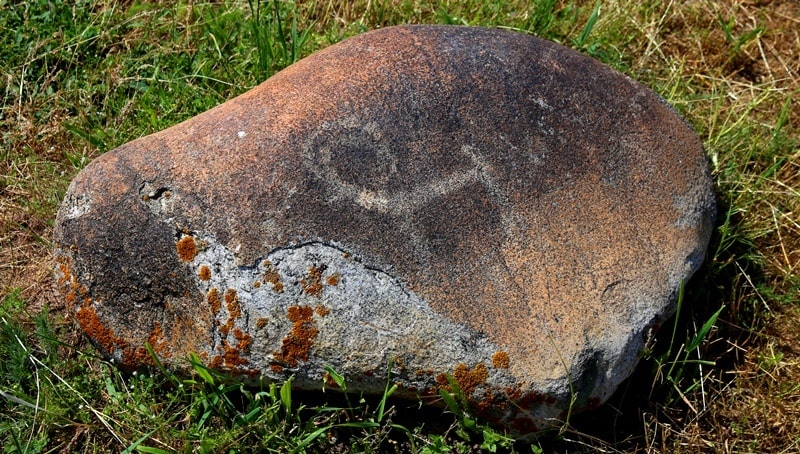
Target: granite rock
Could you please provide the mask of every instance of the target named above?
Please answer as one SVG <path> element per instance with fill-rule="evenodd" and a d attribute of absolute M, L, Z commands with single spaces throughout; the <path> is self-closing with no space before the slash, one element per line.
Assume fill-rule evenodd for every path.
<path fill-rule="evenodd" d="M 320 389 L 328 365 L 346 377 L 351 392 L 382 393 L 389 362 L 399 395 L 434 402 L 452 375 L 479 415 L 521 437 L 551 426 L 568 410 L 574 389 L 576 411 L 604 402 L 634 369 L 648 333 L 674 311 L 678 289 L 701 265 L 712 229 L 716 203 L 702 145 L 693 130 L 654 92 L 590 58 L 556 44 L 509 31 L 447 26 L 402 26 L 370 32 L 329 47 L 289 67 L 247 93 L 173 127 L 124 145 L 92 161 L 71 183 L 56 221 L 56 277 L 76 322 L 103 353 L 127 368 L 149 363 L 148 342 L 166 366 L 183 371 L 192 352 L 209 366 L 246 380 L 283 380 L 294 374 L 298 388 Z"/>

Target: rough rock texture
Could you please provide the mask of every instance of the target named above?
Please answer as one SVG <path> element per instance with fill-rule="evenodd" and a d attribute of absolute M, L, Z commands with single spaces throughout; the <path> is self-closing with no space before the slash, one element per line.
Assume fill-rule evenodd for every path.
<path fill-rule="evenodd" d="M 210 366 L 252 379 L 283 379 L 296 373 L 298 386 L 319 390 L 328 364 L 345 376 L 352 391 L 381 392 L 388 362 L 404 396 L 436 397 L 450 373 L 481 415 L 519 435 L 546 428 L 569 408 L 571 383 L 577 394 L 576 410 L 602 403 L 632 371 L 648 331 L 674 310 L 677 289 L 700 265 L 711 232 L 715 208 L 710 179 L 700 141 L 683 120 L 652 91 L 589 58 L 555 44 L 511 32 L 473 28 L 418 26 L 389 28 L 357 36 L 304 59 L 241 96 L 174 127 L 127 144 L 94 160 L 72 183 L 57 218 L 57 277 L 78 324 L 105 353 L 127 367 L 150 361 L 144 344 L 149 343 L 164 363 L 181 370 L 192 351 Z"/>

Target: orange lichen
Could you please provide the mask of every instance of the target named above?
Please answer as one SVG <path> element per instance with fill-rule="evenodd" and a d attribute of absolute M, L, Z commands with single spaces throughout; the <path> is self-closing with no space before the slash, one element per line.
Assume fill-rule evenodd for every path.
<path fill-rule="evenodd" d="M 282 373 L 284 369 L 284 367 L 279 364 L 275 363 L 270 363 L 269 367 L 272 372 L 277 373 Z"/>
<path fill-rule="evenodd" d="M 176 248 L 177 254 L 180 259 L 185 262 L 191 262 L 196 256 L 198 252 L 198 249 L 194 239 L 192 236 L 184 236 L 176 243 Z"/>
<path fill-rule="evenodd" d="M 331 275 L 326 279 L 326 283 L 331 286 L 336 286 L 339 284 L 340 280 L 340 275 L 339 273 L 335 273 Z"/>
<path fill-rule="evenodd" d="M 263 329 L 268 324 L 269 320 L 270 319 L 264 318 L 258 318 L 256 322 L 256 328 L 259 329 Z"/>
<path fill-rule="evenodd" d="M 298 364 L 298 360 L 303 361 L 307 361 L 308 357 L 308 353 L 319 331 L 317 329 L 313 320 L 313 311 L 311 307 L 305 306 L 290 306 L 287 311 L 287 318 L 293 323 L 293 327 L 286 337 L 282 341 L 281 352 L 275 355 L 276 359 L 282 363 L 295 368 Z"/>
<path fill-rule="evenodd" d="M 496 392 L 496 390 L 492 389 L 487 391 L 482 399 L 475 403 L 475 408 L 478 415 L 488 420 L 488 421 L 498 423 L 500 415 L 508 406 L 508 401 L 504 399 L 501 393 Z"/>
<path fill-rule="evenodd" d="M 204 281 L 208 281 L 211 277 L 212 276 L 211 271 L 209 267 L 205 265 L 203 265 L 199 268 L 198 272 L 198 276 L 200 280 Z"/>
<path fill-rule="evenodd" d="M 260 288 L 261 284 L 261 282 L 259 281 L 254 281 L 253 283 L 253 287 L 256 288 Z"/>
<path fill-rule="evenodd" d="M 228 344 L 227 341 L 223 340 L 221 348 L 222 355 L 216 356 L 222 360 L 212 361 L 213 367 L 219 368 L 222 366 L 229 369 L 234 372 L 241 372 L 238 366 L 246 365 L 249 361 L 246 359 L 241 357 L 240 350 L 235 347 Z"/>
<path fill-rule="evenodd" d="M 312 311 L 310 307 L 306 306 L 290 306 L 287 310 L 287 318 L 291 321 L 295 323 L 308 322 L 312 321 Z"/>
<path fill-rule="evenodd" d="M 244 332 L 237 328 L 236 327 L 233 331 L 234 338 L 238 341 L 236 345 L 237 349 L 244 353 L 249 353 L 249 348 L 252 342 L 252 337 L 248 334 Z"/>
<path fill-rule="evenodd" d="M 310 267 L 308 270 L 308 278 L 302 278 L 301 283 L 304 291 L 310 295 L 316 296 L 320 296 L 323 287 L 322 284 L 322 274 L 327 267 L 324 264 L 319 267 Z"/>
<path fill-rule="evenodd" d="M 488 377 L 488 370 L 485 364 L 479 363 L 470 370 L 464 363 L 460 363 L 456 367 L 453 373 L 453 377 L 465 395 L 469 395 L 480 385 L 484 383 Z"/>
<path fill-rule="evenodd" d="M 148 337 L 147 341 L 151 346 L 154 352 L 165 358 L 170 358 L 170 353 L 167 347 L 167 343 L 164 337 L 162 328 L 159 322 L 154 322 L 154 326 L 151 332 Z"/>
<path fill-rule="evenodd" d="M 84 286 L 80 284 L 76 278 L 71 272 L 71 262 L 69 258 L 61 256 L 57 259 L 59 263 L 59 268 L 61 275 L 57 282 L 62 288 L 65 295 L 65 302 L 68 308 L 73 309 L 78 305 L 82 298 L 84 302 L 80 307 L 87 307 L 91 304 L 91 300 L 88 296 L 88 290 Z"/>
<path fill-rule="evenodd" d="M 61 286 L 65 286 L 71 279 L 71 273 L 68 266 L 66 262 L 60 260 L 58 266 L 62 276 L 58 278 L 57 283 Z"/>
<path fill-rule="evenodd" d="M 143 345 L 136 348 L 125 348 L 123 352 L 123 357 L 122 362 L 123 366 L 134 367 L 144 364 L 151 365 L 155 365 L 155 361 L 148 350 Z M 153 328 L 148 336 L 147 341 L 154 353 L 161 358 L 169 358 L 171 355 L 165 338 L 160 323 L 154 322 Z"/>
<path fill-rule="evenodd" d="M 109 354 L 113 354 L 119 348 L 123 353 L 123 363 L 125 363 L 125 353 L 130 349 L 126 341 L 115 334 L 113 330 L 105 325 L 97 313 L 87 288 L 78 282 L 77 278 L 71 273 L 71 260 L 67 257 L 58 257 L 59 269 L 63 275 L 57 281 L 64 288 L 66 304 L 70 308 L 78 307 L 75 313 L 75 318 L 83 332 Z"/>
<path fill-rule="evenodd" d="M 273 285 L 273 290 L 279 293 L 283 293 L 284 287 L 280 279 L 280 275 L 276 267 L 272 266 L 271 262 L 265 260 L 264 264 L 266 268 L 264 275 L 264 282 L 267 282 Z"/>
<path fill-rule="evenodd" d="M 222 356 L 214 356 L 209 363 L 209 367 L 215 369 L 221 369 L 224 360 Z"/>
<path fill-rule="evenodd" d="M 115 349 L 119 347 L 124 348 L 127 346 L 126 342 L 121 338 L 115 335 L 113 331 L 102 323 L 94 308 L 90 305 L 85 305 L 76 312 L 76 317 L 81 328 L 89 337 L 93 339 L 104 349 L 110 353 L 114 353 Z"/>
<path fill-rule="evenodd" d="M 229 320 L 233 319 L 233 320 L 241 318 L 242 314 L 241 311 L 241 307 L 238 300 L 236 290 L 232 289 L 228 289 L 224 296 L 226 304 L 227 309 L 229 314 Z"/>
<path fill-rule="evenodd" d="M 327 308 L 321 305 L 317 305 L 315 308 L 315 311 L 318 315 L 323 317 L 328 315 L 330 313 L 330 309 Z"/>
<path fill-rule="evenodd" d="M 509 368 L 510 363 L 510 359 L 508 353 L 504 351 L 496 351 L 492 356 L 492 362 L 495 368 L 505 369 Z"/>
<path fill-rule="evenodd" d="M 219 312 L 221 308 L 222 301 L 220 297 L 219 291 L 215 286 L 209 290 L 207 297 L 208 302 L 211 308 L 213 316 L 216 316 Z"/>

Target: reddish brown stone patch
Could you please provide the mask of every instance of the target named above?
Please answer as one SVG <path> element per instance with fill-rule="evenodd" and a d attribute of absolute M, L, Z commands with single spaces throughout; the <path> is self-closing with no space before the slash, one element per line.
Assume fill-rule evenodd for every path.
<path fill-rule="evenodd" d="M 553 405 L 556 401 L 555 397 L 536 392 L 532 392 L 525 395 L 520 399 L 518 399 L 518 404 L 520 408 L 525 409 L 532 409 L 542 404 Z"/>
<path fill-rule="evenodd" d="M 236 346 L 232 346 L 224 339 L 221 346 L 217 348 L 222 354 L 215 357 L 212 361 L 212 366 L 219 369 L 224 368 L 229 370 L 234 373 L 247 373 L 239 367 L 247 365 L 249 361 L 241 356 L 241 351 Z"/>
<path fill-rule="evenodd" d="M 167 358 L 171 356 L 169 349 L 167 347 L 167 343 L 162 330 L 161 324 L 157 322 L 154 322 L 154 326 L 151 332 L 148 337 L 147 341 L 150 345 L 154 352 L 162 357 Z"/>

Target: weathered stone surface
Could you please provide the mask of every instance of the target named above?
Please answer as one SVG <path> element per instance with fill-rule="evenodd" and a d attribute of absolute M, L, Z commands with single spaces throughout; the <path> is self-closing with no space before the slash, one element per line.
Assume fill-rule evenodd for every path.
<path fill-rule="evenodd" d="M 283 379 L 296 373 L 298 386 L 318 390 L 328 364 L 345 376 L 352 391 L 381 392 L 388 362 L 404 396 L 435 396 L 451 373 L 481 415 L 522 435 L 548 426 L 569 407 L 571 381 L 579 410 L 603 402 L 633 369 L 648 330 L 673 312 L 677 289 L 700 265 L 711 231 L 715 207 L 710 180 L 699 138 L 656 94 L 591 59 L 555 44 L 511 32 L 473 28 L 419 26 L 389 28 L 352 38 L 298 62 L 251 91 L 172 128 L 127 144 L 94 160 L 72 183 L 57 218 L 57 277 L 78 324 L 105 353 L 128 367 L 149 361 L 144 345 L 149 342 L 165 364 L 182 369 L 192 351 L 212 367 L 251 378 Z"/>

